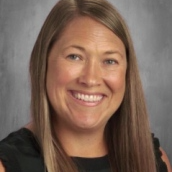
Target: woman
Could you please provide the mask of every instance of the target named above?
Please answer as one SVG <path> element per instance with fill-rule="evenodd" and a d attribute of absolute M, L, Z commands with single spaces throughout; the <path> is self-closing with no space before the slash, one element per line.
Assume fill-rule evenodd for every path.
<path fill-rule="evenodd" d="M 170 172 L 171 168 L 168 159 L 159 146 L 158 140 L 151 136 L 150 132 L 142 89 L 137 67 L 136 59 L 131 39 L 124 21 L 114 7 L 106 1 L 102 0 L 61 0 L 54 7 L 47 18 L 41 30 L 32 52 L 30 64 L 30 70 L 32 94 L 31 99 L 31 112 L 33 117 L 33 121 L 22 129 L 13 133 L 1 142 L 0 147 L 0 160 L 1 158 L 0 172 L 6 171 L 9 172 L 45 171 L 45 169 L 50 172 L 75 172 L 79 171 L 94 172 L 137 172 L 154 172 L 158 170 L 161 172 Z"/>

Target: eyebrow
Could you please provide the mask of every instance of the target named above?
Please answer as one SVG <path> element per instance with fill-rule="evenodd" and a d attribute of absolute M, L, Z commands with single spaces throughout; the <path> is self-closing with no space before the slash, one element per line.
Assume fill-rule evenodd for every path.
<path fill-rule="evenodd" d="M 77 45 L 72 45 L 65 48 L 66 49 L 71 48 L 75 48 L 85 52 L 86 51 L 85 48 L 82 47 Z"/>
<path fill-rule="evenodd" d="M 123 56 L 121 52 L 117 50 L 113 51 L 115 50 L 110 50 L 108 51 L 107 51 L 104 53 L 105 55 L 118 54 L 123 58 Z"/>
<path fill-rule="evenodd" d="M 107 55 L 118 54 L 123 58 L 122 52 L 121 54 L 120 51 L 116 50 L 109 50 L 107 51 L 106 51 L 102 54 Z M 66 49 L 71 48 L 75 48 L 80 50 L 84 52 L 86 51 L 85 48 L 78 45 L 71 45 L 71 46 L 64 48 Z"/>

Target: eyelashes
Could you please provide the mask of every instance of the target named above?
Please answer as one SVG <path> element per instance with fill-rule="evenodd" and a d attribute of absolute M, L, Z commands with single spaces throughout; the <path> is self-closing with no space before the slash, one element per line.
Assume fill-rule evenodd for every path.
<path fill-rule="evenodd" d="M 106 59 L 104 62 L 104 64 L 110 65 L 114 65 L 118 64 L 118 61 L 113 59 Z"/>
<path fill-rule="evenodd" d="M 110 58 L 112 59 L 107 58 L 106 60 L 106 57 L 103 61 L 103 64 L 110 65 L 115 65 L 119 63 L 118 60 L 114 59 Z M 76 61 L 83 60 L 82 56 L 80 55 L 75 54 L 71 54 L 67 56 L 67 59 L 69 59 L 73 61 Z"/>
<path fill-rule="evenodd" d="M 80 58 L 82 57 L 76 54 L 71 54 L 66 57 L 69 59 L 74 61 L 83 60 Z"/>

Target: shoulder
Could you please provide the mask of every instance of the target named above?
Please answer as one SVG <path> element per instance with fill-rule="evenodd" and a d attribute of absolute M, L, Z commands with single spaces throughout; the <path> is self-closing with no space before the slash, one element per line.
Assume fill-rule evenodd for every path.
<path fill-rule="evenodd" d="M 23 128 L 19 130 L 11 133 L 5 138 L 1 141 L 0 142 L 0 153 L 2 152 L 11 151 L 19 151 L 21 153 L 29 152 L 30 154 L 30 151 L 35 153 L 39 153 L 39 147 L 37 142 L 32 132 L 25 128 Z"/>
<path fill-rule="evenodd" d="M 170 162 L 165 151 L 160 147 L 160 150 L 162 154 L 162 156 L 161 156 L 163 161 L 167 166 L 168 172 L 172 172 L 172 170 Z"/>
<path fill-rule="evenodd" d="M 172 172 L 171 169 L 170 161 L 169 160 L 164 150 L 161 148 L 160 143 L 158 138 L 154 137 L 154 136 L 152 133 L 153 143 L 154 149 L 156 161 L 157 167 L 159 171 L 166 172 Z"/>
<path fill-rule="evenodd" d="M 26 171 L 40 171 L 39 169 L 43 170 L 43 161 L 41 157 L 40 150 L 39 146 L 32 132 L 25 128 L 23 128 L 19 130 L 10 134 L 4 139 L 1 141 L 0 142 L 0 159 L 1 163 L 0 164 L 0 168 L 1 172 L 4 168 L 11 172 L 18 172 L 25 171 L 26 168 Z"/>
<path fill-rule="evenodd" d="M 5 172 L 5 169 L 1 161 L 0 162 L 0 172 Z"/>

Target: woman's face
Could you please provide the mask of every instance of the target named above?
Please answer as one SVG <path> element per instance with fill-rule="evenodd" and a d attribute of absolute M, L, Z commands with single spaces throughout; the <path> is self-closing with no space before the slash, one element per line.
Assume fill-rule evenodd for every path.
<path fill-rule="evenodd" d="M 59 39 L 54 45 L 51 50 L 48 59 L 48 64 L 46 86 L 49 100 L 54 110 L 55 114 L 52 114 L 55 120 L 58 124 L 57 126 L 62 129 L 74 130 L 78 131 L 85 130 L 103 129 L 109 119 L 116 111 L 122 102 L 125 90 L 125 80 L 127 64 L 126 59 L 126 54 L 124 45 L 120 39 L 111 31 L 106 27 L 98 22 L 88 17 L 78 17 L 70 22 Z"/>

